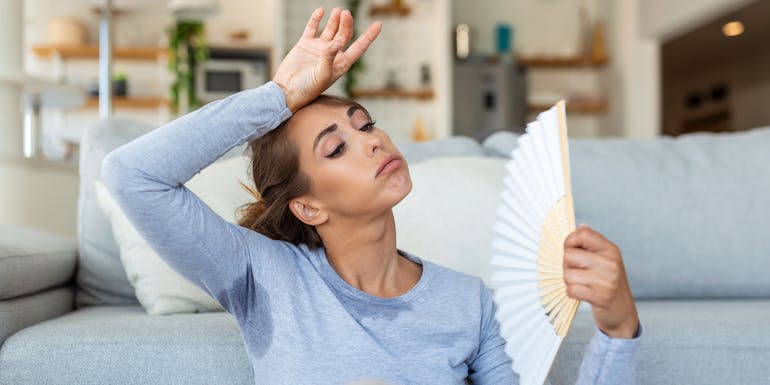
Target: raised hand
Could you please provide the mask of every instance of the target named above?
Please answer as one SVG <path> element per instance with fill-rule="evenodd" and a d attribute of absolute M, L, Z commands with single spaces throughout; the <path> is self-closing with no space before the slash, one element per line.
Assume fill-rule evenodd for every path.
<path fill-rule="evenodd" d="M 349 11 L 334 8 L 326 25 L 320 36 L 316 36 L 324 12 L 323 8 L 318 8 L 312 14 L 300 39 L 281 62 L 277 70 L 273 81 L 281 87 L 286 95 L 286 105 L 293 113 L 315 98 L 330 86 L 349 69 L 352 64 L 365 52 L 381 31 L 381 23 L 375 22 L 344 51 L 342 50 L 350 40 L 353 33 L 353 19 Z"/>
<path fill-rule="evenodd" d="M 573 298 L 588 302 L 592 305 L 592 310 L 596 325 L 607 335 L 614 338 L 632 338 L 638 329 L 639 323 L 636 307 L 631 293 L 619 248 L 608 240 L 604 236 L 585 225 L 581 225 L 565 239 L 564 278 L 568 295 Z"/>

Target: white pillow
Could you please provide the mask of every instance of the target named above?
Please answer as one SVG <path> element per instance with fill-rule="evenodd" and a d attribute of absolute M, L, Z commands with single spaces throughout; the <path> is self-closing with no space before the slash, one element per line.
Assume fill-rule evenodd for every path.
<path fill-rule="evenodd" d="M 447 157 L 433 159 L 409 166 L 413 185 L 411 193 L 394 208 L 398 247 L 419 257 L 429 260 L 446 267 L 482 278 L 488 285 L 491 272 L 489 261 L 491 255 L 492 229 L 502 187 L 506 158 L 468 157 Z"/>
<path fill-rule="evenodd" d="M 134 228 L 114 201 L 106 187 L 101 181 L 95 181 L 95 187 L 97 198 L 102 209 L 109 220 L 120 251 L 120 257 L 130 282 L 141 305 L 152 315 L 214 311 L 223 310 L 217 301 L 169 267 L 145 241 Z M 185 185 L 205 202 L 215 212 L 229 222 L 235 223 L 235 211 L 238 206 L 254 199 L 238 184 L 238 179 L 248 184 L 249 178 L 247 173 L 248 157 L 238 156 L 215 162 L 193 177 Z"/>

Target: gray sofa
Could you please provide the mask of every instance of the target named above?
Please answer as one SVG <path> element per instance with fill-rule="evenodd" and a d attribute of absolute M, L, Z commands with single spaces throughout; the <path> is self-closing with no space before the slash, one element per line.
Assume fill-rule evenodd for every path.
<path fill-rule="evenodd" d="M 718 135 L 691 135 L 674 139 L 638 140 L 604 139 L 571 141 L 573 185 L 578 222 L 587 222 L 621 247 L 644 329 L 638 372 L 639 384 L 743 384 L 770 383 L 770 240 L 770 128 L 750 132 Z M 77 242 L 33 230 L 1 225 L 0 231 L 0 384 L 255 384 L 237 326 L 228 313 L 209 313 L 149 316 L 138 303 L 122 267 L 110 226 L 95 199 L 92 183 L 100 174 L 101 159 L 112 149 L 152 128 L 116 118 L 86 131 L 81 148 L 80 174 L 81 178 Z M 411 164 L 439 155 L 505 157 L 515 145 L 513 134 L 499 133 L 480 145 L 465 137 L 423 144 L 400 145 Z M 574 383 L 585 345 L 594 330 L 590 312 L 580 312 L 559 354 L 550 377 L 552 384 Z M 451 220 L 451 212 L 440 214 L 437 220 Z"/>

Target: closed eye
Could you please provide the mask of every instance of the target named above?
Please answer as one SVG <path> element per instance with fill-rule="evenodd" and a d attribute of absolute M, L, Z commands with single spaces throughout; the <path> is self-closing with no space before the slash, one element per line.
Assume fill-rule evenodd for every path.
<path fill-rule="evenodd" d="M 325 156 L 328 158 L 333 158 L 337 157 L 341 155 L 345 145 L 345 142 L 342 142 L 335 148 L 333 152 Z"/>
<path fill-rule="evenodd" d="M 344 150 L 345 146 L 345 142 L 341 142 L 331 153 L 325 156 L 327 158 L 335 158 L 341 156 Z M 375 128 L 376 121 L 370 121 L 361 127 L 359 131 L 367 132 Z"/>
<path fill-rule="evenodd" d="M 365 131 L 363 132 L 369 131 L 375 127 L 376 121 L 370 121 L 370 122 L 366 124 L 359 129 L 359 131 Z"/>

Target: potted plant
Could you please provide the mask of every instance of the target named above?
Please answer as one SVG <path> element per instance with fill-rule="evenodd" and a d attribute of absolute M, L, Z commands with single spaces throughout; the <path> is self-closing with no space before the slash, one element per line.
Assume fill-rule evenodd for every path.
<path fill-rule="evenodd" d="M 119 96 L 126 96 L 128 91 L 127 80 L 127 74 L 123 72 L 117 72 L 113 78 L 113 94 Z"/>
<path fill-rule="evenodd" d="M 353 63 L 346 73 L 344 75 L 344 88 L 348 97 L 352 97 L 353 91 L 358 84 L 361 75 L 365 68 L 365 65 L 362 58 Z M 360 0 L 347 0 L 347 7 L 350 11 L 354 21 L 357 20 L 357 16 L 361 2 Z M 354 40 L 357 36 L 357 32 L 354 24 L 354 32 L 353 30 Z"/>
<path fill-rule="evenodd" d="M 208 59 L 208 52 L 205 39 L 203 22 L 198 20 L 178 20 L 168 30 L 168 67 L 174 76 L 170 89 L 171 107 L 175 114 L 183 114 L 198 107 L 202 104 L 197 97 L 194 84 L 196 68 Z"/>

